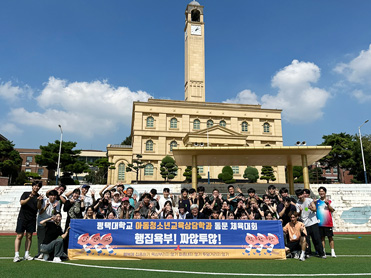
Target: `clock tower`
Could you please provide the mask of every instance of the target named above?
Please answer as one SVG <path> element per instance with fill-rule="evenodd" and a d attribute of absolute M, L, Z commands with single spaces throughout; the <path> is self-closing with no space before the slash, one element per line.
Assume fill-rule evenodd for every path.
<path fill-rule="evenodd" d="M 205 102 L 205 59 L 204 36 L 204 26 L 203 7 L 197 1 L 193 1 L 188 4 L 185 13 L 185 30 L 184 28 L 185 36 L 185 82 L 184 86 L 185 90 L 185 101 L 190 101 Z"/>

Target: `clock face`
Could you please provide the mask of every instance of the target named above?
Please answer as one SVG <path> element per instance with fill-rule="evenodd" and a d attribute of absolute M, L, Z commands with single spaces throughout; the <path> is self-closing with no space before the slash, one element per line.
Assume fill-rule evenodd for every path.
<path fill-rule="evenodd" d="M 201 35 L 201 26 L 197 25 L 191 25 L 191 34 L 194 35 Z"/>

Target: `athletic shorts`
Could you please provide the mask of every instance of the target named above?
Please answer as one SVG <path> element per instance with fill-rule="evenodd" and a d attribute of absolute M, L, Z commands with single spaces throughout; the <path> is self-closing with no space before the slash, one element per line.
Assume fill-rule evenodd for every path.
<path fill-rule="evenodd" d="M 319 227 L 319 229 L 321 237 L 330 237 L 334 236 L 333 232 L 333 228 L 331 227 Z"/>
<path fill-rule="evenodd" d="M 301 249 L 300 240 L 296 241 L 288 241 L 288 242 L 286 246 L 286 247 L 290 249 L 290 252 L 296 251 L 300 251 Z"/>
<path fill-rule="evenodd" d="M 26 231 L 28 233 L 34 233 L 36 230 L 36 219 L 30 221 L 22 220 L 24 219 L 19 219 L 17 220 L 16 233 L 18 234 L 22 234 Z"/>

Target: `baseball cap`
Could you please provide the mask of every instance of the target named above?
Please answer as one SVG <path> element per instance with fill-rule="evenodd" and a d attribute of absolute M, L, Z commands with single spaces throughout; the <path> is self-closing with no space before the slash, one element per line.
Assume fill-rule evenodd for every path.
<path fill-rule="evenodd" d="M 89 189 L 90 187 L 91 186 L 85 184 L 81 187 L 84 188 L 85 188 Z"/>
<path fill-rule="evenodd" d="M 129 202 L 129 198 L 127 197 L 123 197 L 122 200 L 122 202 L 127 201 Z"/>

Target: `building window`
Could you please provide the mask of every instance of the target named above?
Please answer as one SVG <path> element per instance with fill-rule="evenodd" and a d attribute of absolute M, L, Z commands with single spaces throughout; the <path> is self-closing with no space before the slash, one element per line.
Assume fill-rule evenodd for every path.
<path fill-rule="evenodd" d="M 176 118 L 172 118 L 170 121 L 170 128 L 175 129 L 177 128 L 177 124 L 178 122 Z"/>
<path fill-rule="evenodd" d="M 212 120 L 208 120 L 207 123 L 207 128 L 208 128 L 212 127 L 214 123 L 213 122 Z"/>
<path fill-rule="evenodd" d="M 220 126 L 225 127 L 226 127 L 226 122 L 223 120 L 221 120 L 219 124 Z"/>
<path fill-rule="evenodd" d="M 147 176 L 153 176 L 154 166 L 151 164 L 147 164 L 144 169 L 144 175 Z"/>
<path fill-rule="evenodd" d="M 177 147 L 177 142 L 176 141 L 172 141 L 170 144 L 170 151 L 172 151 L 174 147 Z"/>
<path fill-rule="evenodd" d="M 263 131 L 266 133 L 269 133 L 270 131 L 270 127 L 269 123 L 264 123 L 263 127 Z"/>
<path fill-rule="evenodd" d="M 339 168 L 335 167 L 333 169 L 333 174 L 337 174 L 338 173 L 338 169 Z"/>
<path fill-rule="evenodd" d="M 193 129 L 195 130 L 199 130 L 200 128 L 200 120 L 196 119 L 195 119 L 193 123 Z"/>
<path fill-rule="evenodd" d="M 198 172 L 199 174 L 203 174 L 204 172 L 204 167 L 202 166 L 198 166 Z"/>
<path fill-rule="evenodd" d="M 149 116 L 146 120 L 146 127 L 150 128 L 154 127 L 154 118 L 150 116 L 150 118 Z"/>
<path fill-rule="evenodd" d="M 232 166 L 233 174 L 239 174 L 239 166 Z"/>
<path fill-rule="evenodd" d="M 26 168 L 25 170 L 26 174 L 27 172 L 31 172 L 31 168 Z"/>
<path fill-rule="evenodd" d="M 27 156 L 26 158 L 26 162 L 32 163 L 33 157 L 31 156 Z"/>
<path fill-rule="evenodd" d="M 39 168 L 38 170 L 38 174 L 39 176 L 43 176 L 44 172 L 44 169 L 43 168 Z"/>
<path fill-rule="evenodd" d="M 146 143 L 146 151 L 153 151 L 153 141 L 152 140 L 148 140 Z"/>
<path fill-rule="evenodd" d="M 125 178 L 125 165 L 124 163 L 120 163 L 118 167 L 118 180 L 119 180 L 123 181 Z"/>
<path fill-rule="evenodd" d="M 245 121 L 243 121 L 242 124 L 242 132 L 247 132 L 248 130 L 248 123 Z"/>
<path fill-rule="evenodd" d="M 326 170 L 325 168 L 325 173 L 327 174 L 331 174 L 331 169 L 327 168 Z"/>

